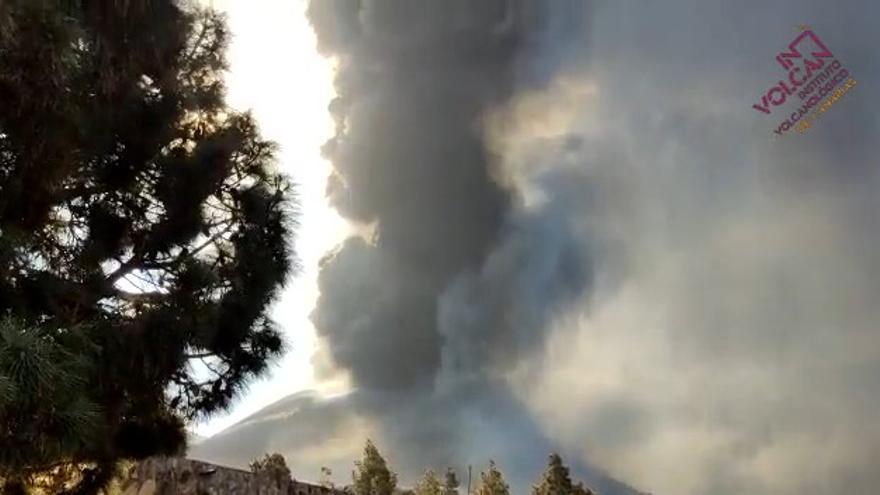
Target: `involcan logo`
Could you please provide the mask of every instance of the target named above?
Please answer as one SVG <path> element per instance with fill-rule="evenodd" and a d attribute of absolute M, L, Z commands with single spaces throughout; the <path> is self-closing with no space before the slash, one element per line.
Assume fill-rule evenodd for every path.
<path fill-rule="evenodd" d="M 785 72 L 786 76 L 778 81 L 760 96 L 760 100 L 752 105 L 753 109 L 765 115 L 783 115 L 785 120 L 778 124 L 774 131 L 777 138 L 783 136 L 794 127 L 799 133 L 803 133 L 810 128 L 817 119 L 856 84 L 848 71 L 834 55 L 824 42 L 807 25 L 799 27 L 800 34 L 788 45 L 788 49 L 778 54 L 775 59 Z M 792 113 L 783 113 L 783 109 L 776 110 L 788 103 L 790 112 L 792 100 L 797 102 L 797 106 Z"/>

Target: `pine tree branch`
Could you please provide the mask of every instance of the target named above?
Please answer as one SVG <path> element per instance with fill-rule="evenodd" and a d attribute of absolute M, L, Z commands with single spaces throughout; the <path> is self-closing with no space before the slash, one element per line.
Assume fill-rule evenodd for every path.
<path fill-rule="evenodd" d="M 118 280 L 132 271 L 143 262 L 143 254 L 139 253 L 135 253 L 127 262 L 121 264 L 120 267 L 105 278 L 104 282 L 106 286 L 113 286 Z"/>
<path fill-rule="evenodd" d="M 163 293 L 157 292 L 132 293 L 116 289 L 112 295 L 127 302 L 136 303 L 155 303 L 164 301 L 166 299 L 167 295 Z"/>
<path fill-rule="evenodd" d="M 217 354 L 213 352 L 203 352 L 205 353 L 188 354 L 184 354 L 184 358 L 189 359 L 204 359 L 204 358 L 216 356 Z"/>

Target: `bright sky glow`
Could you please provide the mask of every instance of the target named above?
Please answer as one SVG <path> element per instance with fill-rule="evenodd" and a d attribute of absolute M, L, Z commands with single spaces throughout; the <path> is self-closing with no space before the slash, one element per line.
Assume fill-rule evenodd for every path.
<path fill-rule="evenodd" d="M 297 187 L 302 213 L 296 247 L 304 270 L 293 280 L 274 309 L 274 317 L 284 331 L 290 347 L 288 354 L 273 367 L 269 375 L 253 383 L 249 390 L 229 412 L 192 427 L 199 436 L 210 436 L 283 397 L 301 390 L 327 388 L 317 384 L 310 361 L 318 345 L 315 331 L 308 317 L 315 304 L 318 293 L 316 283 L 318 262 L 323 255 L 344 239 L 348 231 L 347 223 L 328 205 L 324 195 L 330 164 L 320 156 L 320 147 L 333 133 L 333 123 L 326 108 L 334 95 L 332 83 L 333 63 L 317 54 L 315 36 L 305 16 L 306 0 L 202 0 L 226 13 L 233 38 L 228 53 L 230 69 L 227 79 L 229 105 L 240 110 L 251 110 L 261 126 L 262 135 L 280 145 L 278 160 L 282 171 L 292 177 Z"/>

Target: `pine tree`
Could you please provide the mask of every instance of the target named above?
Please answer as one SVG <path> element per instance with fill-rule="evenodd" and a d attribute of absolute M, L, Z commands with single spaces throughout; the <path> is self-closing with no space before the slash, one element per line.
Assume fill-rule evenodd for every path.
<path fill-rule="evenodd" d="M 53 462 L 81 462 L 94 466 L 83 472 L 81 487 L 86 491 L 106 481 L 117 459 L 176 453 L 185 444 L 184 421 L 219 411 L 282 350 L 282 341 L 266 310 L 295 264 L 288 242 L 293 219 L 288 182 L 273 169 L 274 145 L 261 139 L 251 116 L 234 112 L 224 105 L 223 69 L 227 32 L 223 18 L 211 10 L 185 10 L 177 0 L 66 0 L 50 1 L 8 0 L 0 3 L 0 313 L 19 320 L 54 352 L 75 355 L 82 365 L 63 373 L 81 373 L 81 399 L 99 410 L 103 442 L 65 441 L 67 433 L 35 422 L 33 434 L 53 445 L 65 444 L 64 453 L 17 459 L 31 471 Z M 43 401 L 46 406 L 68 400 L 60 395 Z M 43 394 L 62 394 L 60 387 L 49 388 Z M 39 417 L 51 417 L 50 411 L 36 411 Z"/>
<path fill-rule="evenodd" d="M 367 440 L 364 451 L 362 460 L 355 462 L 356 468 L 353 474 L 353 490 L 355 495 L 392 495 L 396 489 L 397 483 L 397 476 L 388 468 L 385 460 L 381 455 L 371 440 Z"/>
<path fill-rule="evenodd" d="M 460 484 L 457 476 L 455 472 L 452 468 L 447 468 L 444 479 L 444 487 L 443 491 L 444 495 L 457 495 Z"/>
<path fill-rule="evenodd" d="M 508 484 L 504 480 L 502 474 L 495 464 L 495 462 L 490 460 L 487 471 L 481 473 L 481 481 L 480 485 L 476 490 L 476 495 L 509 495 L 510 493 Z"/>
<path fill-rule="evenodd" d="M 425 473 L 422 478 L 416 485 L 414 491 L 415 495 L 443 495 L 444 491 L 444 488 L 440 480 L 434 471 L 429 469 Z"/>
<path fill-rule="evenodd" d="M 542 477 L 541 483 L 533 487 L 533 495 L 594 495 L 594 491 L 584 487 L 582 483 L 573 483 L 570 477 L 569 469 L 563 463 L 562 459 L 556 452 L 549 456 L 548 466 Z"/>
<path fill-rule="evenodd" d="M 285 458 L 280 454 L 274 453 L 272 454 L 266 454 L 263 458 L 252 461 L 249 466 L 252 472 L 259 477 L 263 477 L 267 479 L 275 486 L 280 489 L 288 485 L 292 479 L 291 471 L 287 465 Z"/>
<path fill-rule="evenodd" d="M 59 458 L 71 457 L 99 442 L 104 433 L 101 428 L 100 412 L 95 404 L 89 401 L 83 377 L 87 375 L 85 368 L 89 363 L 60 344 L 55 335 L 37 328 L 30 328 L 19 322 L 7 317 L 0 319 L 0 422 L 3 426 L 0 430 L 0 479 L 7 488 L 16 485 L 31 485 L 34 480 L 30 477 L 33 465 L 49 467 Z"/>

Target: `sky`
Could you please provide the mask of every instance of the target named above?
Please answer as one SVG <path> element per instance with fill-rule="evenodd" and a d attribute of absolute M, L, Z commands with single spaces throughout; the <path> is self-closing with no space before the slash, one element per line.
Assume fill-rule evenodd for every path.
<path fill-rule="evenodd" d="M 255 385 L 233 417 L 285 397 L 195 449 L 201 458 L 239 465 L 262 452 L 279 451 L 307 477 L 323 464 L 345 473 L 366 435 L 374 438 L 406 481 L 426 467 L 481 465 L 494 457 L 517 489 L 537 478 L 547 452 L 558 449 L 605 494 L 632 493 L 602 477 L 603 473 L 656 494 L 872 495 L 880 483 L 877 411 L 880 407 L 880 251 L 877 95 L 880 61 L 875 49 L 879 5 L 868 0 L 674 1 L 384 1 L 315 1 L 309 11 L 314 37 L 298 3 L 294 13 L 273 11 L 261 1 L 230 13 L 241 42 L 232 54 L 231 100 L 268 108 L 264 129 L 291 152 L 290 171 L 304 177 L 304 240 L 310 215 L 329 232 L 304 251 L 303 289 L 278 315 L 299 347 L 271 380 Z M 806 24 L 822 39 L 858 84 L 805 132 L 774 140 L 774 128 L 798 106 L 793 100 L 766 115 L 752 107 L 787 74 L 775 60 Z M 248 40 L 299 42 L 303 59 L 286 68 L 287 43 L 278 43 L 264 66 Z M 345 220 L 371 227 L 348 239 L 316 268 L 321 253 L 345 237 Z M 210 424 L 213 432 L 236 421 L 231 416 Z M 299 81 L 307 72 L 324 74 L 313 84 Z M 278 82 L 281 100 L 262 100 Z M 329 138 L 325 163 L 314 149 Z M 305 206 L 309 183 L 314 185 L 314 206 Z M 311 159 L 321 173 L 299 170 Z M 333 72 L 316 52 L 337 64 Z"/>
<path fill-rule="evenodd" d="M 316 349 L 316 334 L 308 316 L 317 297 L 317 268 L 320 258 L 347 235 L 348 225 L 329 205 L 325 197 L 326 180 L 331 168 L 320 152 L 320 147 L 333 133 L 333 123 L 326 108 L 334 95 L 332 80 L 333 62 L 317 53 L 315 35 L 304 14 L 307 2 L 298 0 L 206 0 L 202 2 L 225 12 L 232 37 L 228 52 L 227 101 L 233 108 L 254 113 L 263 136 L 279 144 L 278 168 L 294 180 L 301 212 L 295 248 L 304 269 L 293 277 L 291 283 L 275 306 L 273 313 L 289 344 L 289 351 L 281 360 L 273 365 L 268 375 L 252 383 L 244 397 L 237 402 L 230 411 L 194 426 L 193 430 L 200 436 L 210 436 L 290 393 L 318 387 L 330 394 L 345 383 L 323 381 L 317 385 L 310 360 Z"/>

